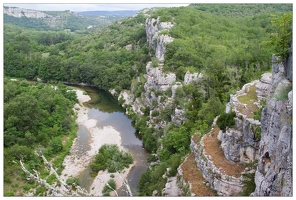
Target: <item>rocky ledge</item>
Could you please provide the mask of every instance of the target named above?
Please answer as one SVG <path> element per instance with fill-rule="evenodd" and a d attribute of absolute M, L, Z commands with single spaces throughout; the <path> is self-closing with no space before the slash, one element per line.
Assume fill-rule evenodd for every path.
<path fill-rule="evenodd" d="M 258 152 L 259 144 L 261 136 L 261 124 L 259 120 L 255 120 L 252 116 L 252 109 L 248 107 L 248 105 L 239 101 L 239 98 L 249 94 L 251 88 L 256 86 L 256 99 L 251 104 L 259 109 L 261 108 L 260 101 L 265 100 L 271 86 L 271 73 L 263 74 L 260 80 L 256 80 L 250 83 L 244 85 L 242 89 L 235 94 L 230 96 L 230 101 L 227 105 L 226 109 L 226 113 L 233 112 L 236 114 L 235 121 L 235 126 L 232 128 L 227 128 L 225 132 L 219 131 L 218 138 L 221 142 L 221 147 L 223 150 L 225 156 L 229 161 L 236 162 L 249 163 L 253 162 L 258 159 Z"/>
<path fill-rule="evenodd" d="M 207 184 L 216 191 L 219 196 L 238 196 L 242 192 L 244 185 L 243 183 L 244 179 L 242 175 L 249 173 L 254 173 L 254 170 L 241 166 L 235 171 L 239 171 L 235 175 L 232 173 L 226 172 L 226 170 L 221 167 L 218 167 L 218 162 L 215 163 L 212 156 L 205 150 L 206 146 L 204 140 L 208 137 L 214 137 L 211 132 L 202 137 L 199 143 L 196 143 L 192 138 L 190 147 L 195 156 L 195 160 L 198 168 L 202 171 L 203 176 L 208 182 Z M 237 167 L 228 161 L 230 165 L 228 167 L 234 170 L 233 166 Z"/>

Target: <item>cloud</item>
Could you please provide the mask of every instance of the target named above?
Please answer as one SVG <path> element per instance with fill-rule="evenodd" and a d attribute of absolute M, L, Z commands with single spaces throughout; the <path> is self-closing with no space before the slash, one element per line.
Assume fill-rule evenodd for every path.
<path fill-rule="evenodd" d="M 63 4 L 42 4 L 44 3 L 37 4 L 33 3 L 35 4 L 4 4 L 4 6 L 14 7 L 18 7 L 28 9 L 46 11 L 60 11 L 69 10 L 77 12 L 80 11 L 86 11 L 105 10 L 109 10 L 107 11 L 116 10 L 139 10 L 150 7 L 173 7 L 186 6 L 189 4 L 136 4 L 131 4 L 127 3 L 121 4 L 116 3 L 110 4 L 105 3 L 99 4 L 83 4 L 79 3 Z"/>

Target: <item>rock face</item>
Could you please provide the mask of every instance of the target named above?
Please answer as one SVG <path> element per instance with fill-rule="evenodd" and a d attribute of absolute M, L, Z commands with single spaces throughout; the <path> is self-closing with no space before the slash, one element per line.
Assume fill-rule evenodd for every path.
<path fill-rule="evenodd" d="M 180 82 L 176 82 L 176 74 L 163 72 L 162 68 L 163 68 L 164 57 L 166 50 L 166 44 L 173 41 L 173 39 L 167 35 L 164 35 L 160 32 L 168 30 L 174 25 L 170 22 L 160 22 L 159 16 L 157 19 L 153 18 L 147 18 L 145 25 L 147 40 L 149 46 L 155 50 L 155 56 L 157 59 L 157 65 L 152 66 L 152 62 L 148 62 L 146 66 L 146 73 L 143 77 L 147 81 L 140 83 L 138 76 L 137 82 L 143 85 L 144 91 L 140 93 L 140 97 L 135 98 L 133 94 L 136 89 L 132 84 L 131 91 L 122 91 L 118 98 L 124 100 L 123 104 L 130 107 L 134 113 L 136 113 L 141 116 L 145 113 L 141 112 L 149 107 L 149 121 L 146 123 L 156 128 L 163 128 L 167 125 L 168 121 L 172 121 L 176 125 L 180 125 L 185 118 L 184 108 L 178 107 L 172 108 L 173 101 L 176 95 L 176 90 L 183 87 L 183 85 L 187 85 L 193 82 L 197 84 L 202 77 L 202 73 L 193 73 L 187 72 L 184 77 L 184 81 Z M 167 119 L 160 122 L 157 118 L 158 113 L 166 114 L 166 118 L 170 118 L 170 120 Z"/>
<path fill-rule="evenodd" d="M 147 82 L 146 82 L 144 87 L 146 91 L 149 88 L 156 90 L 166 91 L 176 80 L 176 75 L 173 73 L 163 73 L 162 70 L 162 66 L 154 67 L 151 66 L 151 62 L 149 62 L 146 66 L 146 74 L 143 76 L 146 78 Z"/>
<path fill-rule="evenodd" d="M 192 139 L 190 147 L 192 152 L 194 152 L 195 158 L 198 168 L 202 171 L 203 177 L 209 182 L 210 186 L 216 190 L 219 196 L 234 196 L 239 195 L 243 188 L 243 177 L 241 176 L 239 177 L 229 176 L 222 172 L 220 168 L 217 168 L 211 159 L 211 156 L 207 155 L 205 151 L 204 150 L 204 144 L 203 140 L 205 136 L 201 139 L 200 144 L 196 144 Z"/>
<path fill-rule="evenodd" d="M 289 51 L 289 55 L 288 57 L 285 61 L 285 75 L 288 80 L 292 81 L 293 79 L 293 65 L 292 61 L 293 55 L 292 56 L 293 44 L 291 40 L 291 42 Z M 292 27 L 291 28 L 292 30 Z"/>
<path fill-rule="evenodd" d="M 145 25 L 146 29 L 147 42 L 148 42 L 150 47 L 152 47 L 155 51 L 155 55 L 159 62 L 164 62 L 164 55 L 166 51 L 166 44 L 167 44 L 173 41 L 173 38 L 167 35 L 163 35 L 159 32 L 163 30 L 167 29 L 166 30 L 170 29 L 173 25 L 171 22 L 160 22 L 159 16 L 157 19 L 151 18 L 152 19 L 148 18 L 147 17 Z"/>
<path fill-rule="evenodd" d="M 256 90 L 258 101 L 265 100 L 268 95 L 270 91 L 272 80 L 272 73 L 266 73 L 262 75 L 260 80 L 256 85 Z"/>
<path fill-rule="evenodd" d="M 292 57 L 288 57 L 289 62 L 284 63 L 287 65 L 279 64 L 273 55 L 272 76 L 272 86 L 269 97 L 267 98 L 266 105 L 262 112 L 261 121 L 262 136 L 259 147 L 258 166 L 255 176 L 256 190 L 251 194 L 254 196 L 293 196 L 292 171 L 292 107 L 293 109 L 292 100 L 292 85 L 291 81 L 292 73 Z M 292 52 L 290 50 L 290 56 L 292 56 Z"/>
<path fill-rule="evenodd" d="M 271 86 L 271 74 L 267 73 L 262 75 L 261 79 L 252 82 L 244 85 L 243 88 L 234 95 L 230 95 L 230 101 L 227 105 L 226 109 L 226 113 L 233 112 L 236 114 L 235 121 L 235 128 L 228 128 L 225 133 L 220 130 L 218 138 L 221 142 L 221 147 L 227 160 L 234 162 L 251 163 L 258 159 L 258 152 L 260 137 L 261 124 L 259 120 L 255 120 L 242 113 L 240 109 L 248 109 L 245 105 L 238 100 L 239 97 L 245 95 L 249 91 L 250 87 L 256 85 L 257 101 L 252 103 L 259 105 L 261 100 L 265 99 L 269 90 Z"/>
<path fill-rule="evenodd" d="M 187 71 L 184 77 L 184 84 L 187 85 L 192 82 L 198 83 L 198 81 L 202 78 L 202 74 L 200 73 L 191 73 L 188 71 Z"/>
<path fill-rule="evenodd" d="M 36 19 L 43 18 L 49 18 L 53 16 L 44 13 L 40 11 L 30 10 L 21 8 L 11 7 L 4 7 L 4 9 L 3 13 L 11 16 L 19 18 L 23 17 L 30 18 L 38 18 Z"/>

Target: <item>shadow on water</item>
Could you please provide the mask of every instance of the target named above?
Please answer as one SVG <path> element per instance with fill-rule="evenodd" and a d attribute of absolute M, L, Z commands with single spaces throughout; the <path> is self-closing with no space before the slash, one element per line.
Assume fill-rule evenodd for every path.
<path fill-rule="evenodd" d="M 100 110 L 101 112 L 108 113 L 119 112 L 123 112 L 125 111 L 118 103 L 117 99 L 116 99 L 108 92 L 104 90 L 95 87 L 91 87 L 82 86 L 78 87 L 80 88 L 87 92 L 87 93 L 91 98 L 91 100 L 87 102 L 84 103 L 85 106 L 89 108 L 92 108 Z"/>
<path fill-rule="evenodd" d="M 121 134 L 122 144 L 132 155 L 136 163 L 130 172 L 127 178 L 130 187 L 134 195 L 138 194 L 137 193 L 137 187 L 139 180 L 140 176 L 144 171 L 147 167 L 147 151 L 143 147 L 142 141 L 135 135 L 136 131 L 133 125 L 132 120 L 127 117 L 124 113 L 125 111 L 122 107 L 118 105 L 118 102 L 110 93 L 103 90 L 92 87 L 78 86 L 74 86 L 76 87 L 85 90 L 91 98 L 90 102 L 83 103 L 89 109 L 88 116 L 90 119 L 94 119 L 98 120 L 97 127 L 102 128 L 105 126 L 111 126 L 115 129 Z M 79 177 L 81 186 L 91 191 L 90 186 L 93 180 L 95 175 L 92 173 L 90 167 L 81 173 Z M 77 135 L 80 136 L 82 142 L 83 140 L 84 146 L 86 140 L 84 135 L 88 135 L 89 134 L 86 128 L 82 126 L 79 129 Z M 125 187 L 121 187 L 118 191 L 119 196 L 126 196 Z"/>

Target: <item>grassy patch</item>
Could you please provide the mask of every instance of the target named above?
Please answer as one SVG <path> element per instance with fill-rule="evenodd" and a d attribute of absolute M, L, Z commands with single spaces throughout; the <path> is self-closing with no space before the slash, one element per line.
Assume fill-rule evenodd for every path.
<path fill-rule="evenodd" d="M 253 103 L 258 101 L 257 100 L 256 85 L 257 84 L 255 84 L 251 86 L 250 85 L 249 90 L 246 95 L 240 96 L 239 95 L 238 99 L 241 103 L 246 104 L 246 107 L 242 106 L 241 106 L 237 109 L 243 114 L 248 116 L 246 117 L 253 118 L 254 116 L 254 112 L 257 112 L 259 110 L 258 106 Z"/>
<path fill-rule="evenodd" d="M 249 105 L 253 104 L 254 101 L 257 101 L 256 85 L 257 84 L 255 84 L 251 86 L 250 85 L 249 90 L 246 95 L 245 95 L 238 97 L 238 100 L 242 103 Z"/>

